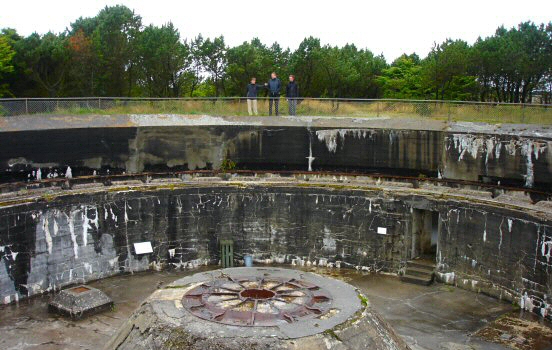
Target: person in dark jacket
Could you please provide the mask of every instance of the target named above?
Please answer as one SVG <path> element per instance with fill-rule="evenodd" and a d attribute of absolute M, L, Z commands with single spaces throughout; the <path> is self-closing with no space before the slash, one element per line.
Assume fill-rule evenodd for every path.
<path fill-rule="evenodd" d="M 288 105 L 289 115 L 295 115 L 296 111 L 297 103 L 299 95 L 299 89 L 298 85 L 295 80 L 295 76 L 290 74 L 289 78 L 289 82 L 287 86 L 286 87 L 286 97 L 288 101 Z"/>
<path fill-rule="evenodd" d="M 274 104 L 275 110 L 276 117 L 279 113 L 279 102 L 281 86 L 281 81 L 277 77 L 276 73 L 272 71 L 271 78 L 267 83 L 267 87 L 269 92 L 269 115 L 272 115 L 272 109 Z"/>
<path fill-rule="evenodd" d="M 248 112 L 250 116 L 254 114 L 258 116 L 258 110 L 257 97 L 259 89 L 263 88 L 266 86 L 256 84 L 256 78 L 252 77 L 250 82 L 247 86 L 247 90 L 246 94 L 247 100 Z"/>

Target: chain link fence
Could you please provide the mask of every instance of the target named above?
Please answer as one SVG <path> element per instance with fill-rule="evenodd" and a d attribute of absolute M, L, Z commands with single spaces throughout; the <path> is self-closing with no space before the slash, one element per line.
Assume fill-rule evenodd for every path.
<path fill-rule="evenodd" d="M 345 99 L 301 98 L 291 102 L 283 98 L 278 100 L 278 112 L 282 115 L 296 114 L 306 116 L 330 116 L 364 118 L 378 117 L 382 118 L 415 117 L 452 121 L 471 121 L 475 122 L 552 124 L 552 105 L 471 102 L 379 99 Z M 97 97 L 93 98 L 56 98 L 0 99 L 0 116 L 38 115 L 119 114 L 180 114 L 224 116 L 248 116 L 249 112 L 246 98 L 118 98 Z M 268 115 L 270 107 L 269 98 L 258 98 L 258 115 Z M 273 104 L 272 113 L 276 114 L 276 106 Z"/>

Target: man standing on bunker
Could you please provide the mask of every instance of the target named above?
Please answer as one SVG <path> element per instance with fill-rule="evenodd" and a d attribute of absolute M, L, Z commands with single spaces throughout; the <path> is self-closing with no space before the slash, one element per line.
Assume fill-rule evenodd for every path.
<path fill-rule="evenodd" d="M 256 78 L 252 77 L 250 82 L 247 86 L 247 90 L 246 94 L 247 100 L 248 112 L 250 116 L 254 113 L 257 117 L 258 113 L 258 106 L 257 101 L 258 89 L 266 87 L 263 85 L 257 85 L 256 82 Z"/>
<path fill-rule="evenodd" d="M 289 115 L 295 116 L 296 112 L 297 102 L 299 96 L 298 85 L 295 80 L 295 76 L 290 74 L 289 78 L 289 82 L 287 86 L 286 87 L 286 97 L 288 101 L 288 105 Z"/>
<path fill-rule="evenodd" d="M 279 114 L 279 102 L 281 85 L 281 81 L 277 77 L 276 73 L 272 71 L 271 75 L 271 79 L 267 82 L 267 87 L 269 91 L 269 115 L 272 115 L 272 109 L 274 104 L 275 111 L 275 115 L 278 116 Z"/>

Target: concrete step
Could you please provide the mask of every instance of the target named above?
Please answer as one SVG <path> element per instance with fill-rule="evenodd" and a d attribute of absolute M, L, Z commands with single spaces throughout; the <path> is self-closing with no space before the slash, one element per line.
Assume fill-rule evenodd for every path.
<path fill-rule="evenodd" d="M 413 267 L 407 267 L 406 270 L 406 274 L 416 276 L 429 278 L 433 277 L 433 275 L 434 271 L 423 268 L 415 267 L 411 266 Z"/>
<path fill-rule="evenodd" d="M 407 262 L 407 268 L 414 268 L 423 269 L 432 272 L 435 270 L 435 264 L 427 261 L 421 260 L 412 260 Z"/>
<path fill-rule="evenodd" d="M 432 276 L 431 278 L 416 276 L 406 274 L 400 277 L 401 281 L 409 283 L 427 286 L 431 284 L 433 280 Z"/>

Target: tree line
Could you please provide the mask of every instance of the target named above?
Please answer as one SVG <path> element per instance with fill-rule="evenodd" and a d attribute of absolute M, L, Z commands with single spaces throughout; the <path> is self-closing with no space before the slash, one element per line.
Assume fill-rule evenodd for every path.
<path fill-rule="evenodd" d="M 246 86 L 252 76 L 257 76 L 261 82 L 274 70 L 284 77 L 294 73 L 301 86 L 301 94 L 306 97 L 382 98 L 489 101 L 530 103 L 538 96 L 543 103 L 551 103 L 552 87 L 552 22 L 540 24 L 525 21 L 514 28 L 499 27 L 493 36 L 477 39 L 473 46 L 462 40 L 448 40 L 434 46 L 424 59 L 415 53 L 401 56 L 389 64 L 383 56 L 350 44 L 340 47 L 321 44 L 319 39 L 312 37 L 305 38 L 296 50 L 284 49 L 277 43 L 266 45 L 256 38 L 237 46 L 229 47 L 223 37 L 205 38 L 200 35 L 191 40 L 182 40 L 179 31 L 170 22 L 161 26 L 143 26 L 141 17 L 124 5 L 103 8 L 95 17 L 77 19 L 62 33 L 32 34 L 24 38 L 11 28 L 3 28 L 0 34 L 0 97 L 37 97 L 124 96 L 147 97 L 244 96 Z"/>

